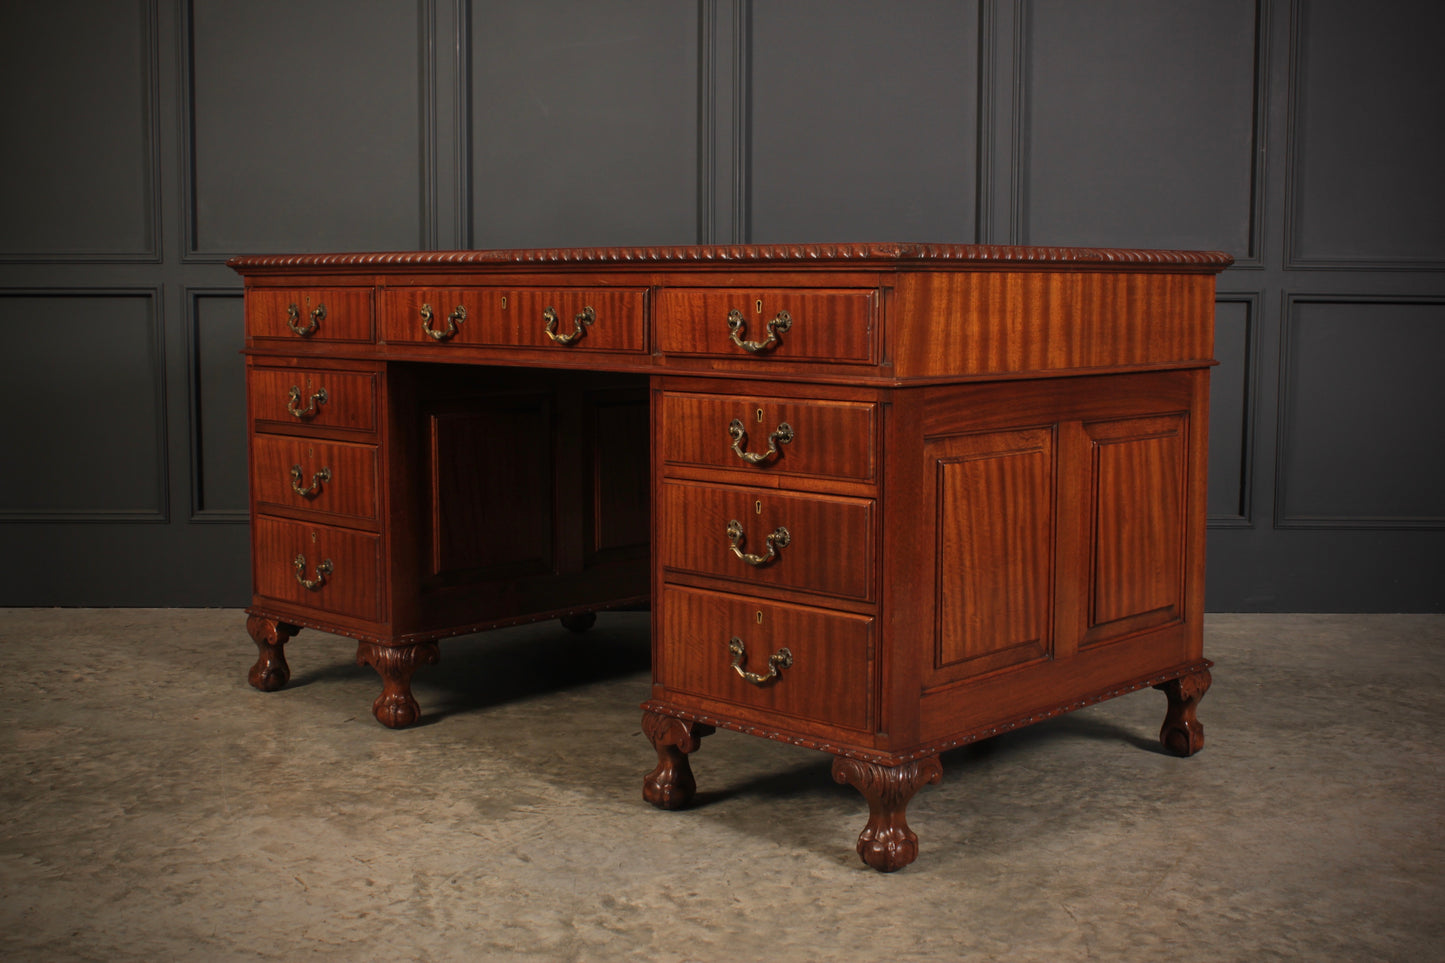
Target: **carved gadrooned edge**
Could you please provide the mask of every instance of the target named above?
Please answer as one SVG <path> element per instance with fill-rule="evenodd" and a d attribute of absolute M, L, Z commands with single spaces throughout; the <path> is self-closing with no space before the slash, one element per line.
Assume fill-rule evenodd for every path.
<path fill-rule="evenodd" d="M 782 245 L 711 245 L 390 252 L 365 252 L 236 256 L 225 263 L 239 272 L 307 268 L 462 267 L 472 265 L 597 265 L 744 264 L 891 262 L 930 262 L 1029 265 L 1033 264 L 1122 265 L 1222 270 L 1234 262 L 1230 254 L 1214 251 L 1198 251 L 920 243 L 823 243 Z"/>
<path fill-rule="evenodd" d="M 645 711 L 773 740 L 885 766 L 898 766 L 1040 722 L 1141 689 L 1154 687 L 1213 667 L 1214 663 L 1206 659 L 1181 668 L 1108 688 L 1104 691 L 1041 711 L 1025 715 L 994 725 L 973 730 L 958 737 L 927 744 L 905 754 L 869 751 L 808 737 L 679 709 L 651 699 L 641 705 Z"/>

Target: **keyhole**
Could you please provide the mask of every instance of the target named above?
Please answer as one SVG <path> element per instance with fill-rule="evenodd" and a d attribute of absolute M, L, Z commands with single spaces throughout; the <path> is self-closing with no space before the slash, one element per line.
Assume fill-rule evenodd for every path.
<path fill-rule="evenodd" d="M 763 613 L 760 609 L 756 613 L 756 620 L 757 624 L 762 624 L 763 620 Z"/>
<path fill-rule="evenodd" d="M 760 298 L 755 301 L 755 312 L 761 314 L 763 310 L 763 304 Z"/>
<path fill-rule="evenodd" d="M 760 515 L 762 511 L 762 504 L 761 500 L 755 500 L 755 514 Z"/>
<path fill-rule="evenodd" d="M 761 408 L 757 408 L 755 414 L 755 419 L 757 423 L 761 424 L 763 420 L 763 411 Z"/>
<path fill-rule="evenodd" d="M 503 295 L 501 298 L 501 309 L 506 311 L 507 307 L 507 296 Z"/>

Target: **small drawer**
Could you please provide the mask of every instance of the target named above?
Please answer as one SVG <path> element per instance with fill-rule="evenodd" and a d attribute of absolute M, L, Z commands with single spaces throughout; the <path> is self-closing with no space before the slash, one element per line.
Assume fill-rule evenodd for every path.
<path fill-rule="evenodd" d="M 754 586 L 774 586 L 868 601 L 873 600 L 874 506 L 873 499 L 797 494 L 768 489 L 664 481 L 662 488 L 659 557 L 662 568 L 743 581 Z"/>
<path fill-rule="evenodd" d="M 374 621 L 381 620 L 384 582 L 379 536 L 334 528 L 258 516 L 253 523 L 254 588 L 257 595 L 308 608 Z"/>
<path fill-rule="evenodd" d="M 252 452 L 252 487 L 259 510 L 289 509 L 329 516 L 340 522 L 375 522 L 378 516 L 378 462 L 376 446 L 320 441 L 302 437 L 256 434 L 254 438 Z"/>
<path fill-rule="evenodd" d="M 662 396 L 662 452 L 666 464 L 720 468 L 734 468 L 752 472 L 874 481 L 876 473 L 876 405 L 867 403 L 665 392 Z"/>
<path fill-rule="evenodd" d="M 384 291 L 381 328 L 384 341 L 398 343 L 511 346 L 545 348 L 559 351 L 596 350 L 646 352 L 646 291 L 642 289 L 432 288 L 395 288 Z"/>
<path fill-rule="evenodd" d="M 250 288 L 245 294 L 247 334 L 250 338 L 326 342 L 370 342 L 374 340 L 373 311 L 373 288 L 286 289 Z"/>
<path fill-rule="evenodd" d="M 667 585 L 664 589 L 658 634 L 660 682 L 672 691 L 856 730 L 871 729 L 872 715 L 874 618 L 866 616 L 770 602 Z"/>
<path fill-rule="evenodd" d="M 803 290 L 785 289 L 662 289 L 657 295 L 656 320 L 660 348 L 664 354 L 718 356 L 756 360 L 761 364 L 769 359 L 863 363 L 877 363 L 879 293 L 872 289 Z"/>
<path fill-rule="evenodd" d="M 273 368 L 258 366 L 250 368 L 248 379 L 249 405 L 253 421 L 291 427 L 309 426 L 375 432 L 377 425 L 377 389 L 375 373 L 312 368 Z"/>

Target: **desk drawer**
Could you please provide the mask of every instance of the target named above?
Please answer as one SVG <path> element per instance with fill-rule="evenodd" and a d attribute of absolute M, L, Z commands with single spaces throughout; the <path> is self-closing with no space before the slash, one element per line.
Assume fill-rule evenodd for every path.
<path fill-rule="evenodd" d="M 253 439 L 252 462 L 252 488 L 261 511 L 281 508 L 331 516 L 341 523 L 374 523 L 378 516 L 378 469 L 377 448 L 371 445 L 325 442 L 303 437 L 257 434 Z"/>
<path fill-rule="evenodd" d="M 871 289 L 662 289 L 657 295 L 656 320 L 660 348 L 665 354 L 718 356 L 755 359 L 762 365 L 769 359 L 838 362 L 877 363 L 878 291 Z"/>
<path fill-rule="evenodd" d="M 874 515 L 873 499 L 797 494 L 768 489 L 664 481 L 662 488 L 659 558 L 662 568 L 744 581 L 755 586 L 774 586 L 869 601 L 873 599 Z"/>
<path fill-rule="evenodd" d="M 666 464 L 739 469 L 756 472 L 874 481 L 876 473 L 876 404 L 867 403 L 667 392 L 662 395 L 662 452 Z"/>
<path fill-rule="evenodd" d="M 245 294 L 246 330 L 251 338 L 325 342 L 369 342 L 374 340 L 373 313 L 373 288 L 352 288 L 300 289 L 251 288 Z"/>
<path fill-rule="evenodd" d="M 659 633 L 662 655 L 660 680 L 669 690 L 856 730 L 869 730 L 872 716 L 874 618 L 671 586 L 664 588 Z M 752 682 L 740 675 L 739 670 L 752 674 Z"/>
<path fill-rule="evenodd" d="M 253 558 L 255 594 L 309 608 L 377 622 L 381 618 L 384 581 L 379 536 L 329 527 L 257 516 L 253 524 Z"/>
<path fill-rule="evenodd" d="M 273 368 L 258 366 L 250 368 L 248 392 L 251 415 L 254 422 L 269 422 L 284 426 L 305 426 L 348 429 L 375 432 L 377 425 L 377 396 L 376 375 L 370 372 L 341 371 L 317 368 Z"/>
<path fill-rule="evenodd" d="M 386 342 L 458 345 L 492 345 L 556 349 L 560 352 L 580 350 L 647 351 L 645 289 L 532 288 L 395 288 L 384 291 L 381 330 Z"/>

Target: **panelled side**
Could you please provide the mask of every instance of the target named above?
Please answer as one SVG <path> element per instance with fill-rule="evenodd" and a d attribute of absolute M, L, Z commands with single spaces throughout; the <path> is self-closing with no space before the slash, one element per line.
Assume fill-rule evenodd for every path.
<path fill-rule="evenodd" d="M 1189 370 L 928 388 L 921 462 L 923 489 L 912 522 L 891 518 L 890 523 L 934 533 L 919 574 L 926 580 L 931 626 L 913 618 L 914 630 L 933 640 L 927 647 L 892 638 L 928 659 L 921 676 L 920 743 L 966 741 L 1010 721 L 1041 717 L 1184 668 L 1199 658 L 1202 614 L 1189 579 L 1202 563 L 1203 449 L 1192 434 L 1203 411 L 1207 370 Z"/>

